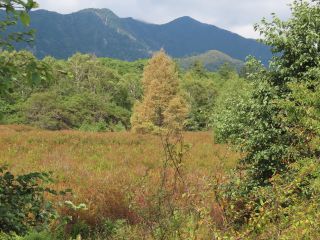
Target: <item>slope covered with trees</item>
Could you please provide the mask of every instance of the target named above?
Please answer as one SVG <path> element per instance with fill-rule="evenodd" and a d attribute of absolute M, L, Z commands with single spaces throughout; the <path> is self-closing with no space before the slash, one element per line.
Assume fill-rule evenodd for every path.
<path fill-rule="evenodd" d="M 136 60 L 142 58 L 150 57 L 152 53 L 162 48 L 172 57 L 184 57 L 203 53 L 210 50 L 217 50 L 227 54 L 233 58 L 243 60 L 249 55 L 253 55 L 260 59 L 265 63 L 272 57 L 268 47 L 252 39 L 247 39 L 231 32 L 219 28 L 215 26 L 199 22 L 189 17 L 183 17 L 162 25 L 152 24 L 143 22 L 130 18 L 120 18 L 108 9 L 87 9 L 70 14 L 60 14 L 43 10 L 32 11 L 30 28 L 36 30 L 36 38 L 33 46 L 22 45 L 33 51 L 38 58 L 42 58 L 48 55 L 61 59 L 66 59 L 77 52 L 93 54 L 99 57 L 110 57 L 125 60 Z"/>
<path fill-rule="evenodd" d="M 223 53 L 216 50 L 210 50 L 210 51 L 197 55 L 193 56 L 185 57 L 178 59 L 178 62 L 182 69 L 189 69 L 195 62 L 199 62 L 203 64 L 206 69 L 210 71 L 217 71 L 222 65 L 227 64 L 231 66 L 233 68 L 238 70 L 239 72 L 244 66 L 244 61 L 239 60 L 231 57 Z"/>

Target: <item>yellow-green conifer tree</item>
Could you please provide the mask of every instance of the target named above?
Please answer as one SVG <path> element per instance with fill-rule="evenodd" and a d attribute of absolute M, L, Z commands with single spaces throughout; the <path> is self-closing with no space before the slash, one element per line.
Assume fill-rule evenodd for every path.
<path fill-rule="evenodd" d="M 132 129 L 135 132 L 142 133 L 151 132 L 157 129 L 168 128 L 172 129 L 173 128 L 177 130 L 183 128 L 185 118 L 188 112 L 188 109 L 184 100 L 179 93 L 179 83 L 178 72 L 175 64 L 171 58 L 167 56 L 165 52 L 162 50 L 155 54 L 144 69 L 143 79 L 142 80 L 144 92 L 144 96 L 142 102 L 136 103 L 133 114 L 131 119 Z"/>

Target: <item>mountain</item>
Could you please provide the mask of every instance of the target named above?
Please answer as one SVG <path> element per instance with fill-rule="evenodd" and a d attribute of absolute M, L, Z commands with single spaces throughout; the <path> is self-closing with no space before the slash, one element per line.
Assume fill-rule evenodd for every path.
<path fill-rule="evenodd" d="M 163 47 L 172 57 L 178 58 L 202 53 L 214 49 L 222 52 L 236 59 L 243 60 L 249 55 L 254 55 L 265 63 L 270 59 L 271 55 L 268 47 L 252 39 L 247 39 L 236 34 L 219 28 L 213 25 L 205 24 L 188 17 L 182 17 L 168 23 L 159 25 L 144 22 L 130 18 L 120 18 L 111 11 L 107 9 L 85 9 L 78 12 L 67 14 L 61 14 L 44 10 L 31 11 L 31 28 L 36 29 L 36 39 L 35 44 L 31 48 L 35 55 L 41 58 L 47 55 L 53 56 L 57 58 L 67 58 L 76 52 L 91 53 L 101 57 L 110 57 L 125 60 L 133 60 L 150 56 L 152 52 L 156 51 Z M 20 44 L 20 48 L 26 48 Z"/>
<path fill-rule="evenodd" d="M 189 57 L 181 58 L 177 60 L 182 69 L 187 69 L 191 67 L 195 62 L 201 62 L 207 70 L 211 71 L 215 71 L 216 70 L 222 65 L 226 63 L 238 70 L 239 70 L 244 66 L 244 62 L 240 60 L 236 59 L 233 58 L 226 54 L 216 50 L 212 50 L 205 52 L 205 53 L 194 56 Z"/>

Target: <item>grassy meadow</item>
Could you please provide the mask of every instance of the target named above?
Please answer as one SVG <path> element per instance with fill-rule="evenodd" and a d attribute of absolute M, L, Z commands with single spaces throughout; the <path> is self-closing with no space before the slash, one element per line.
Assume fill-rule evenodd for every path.
<path fill-rule="evenodd" d="M 44 131 L 25 126 L 13 125 L 1 125 L 0 130 L 0 165 L 7 164 L 13 172 L 18 174 L 39 171 L 52 171 L 57 182 L 52 186 L 58 190 L 69 188 L 73 190 L 73 196 L 69 196 L 64 200 L 71 200 L 76 204 L 85 203 L 89 209 L 80 213 L 78 217 L 93 225 L 99 224 L 102 219 L 125 219 L 130 222 L 138 221 L 136 214 L 130 208 L 131 203 L 128 197 L 129 192 L 134 199 L 143 198 L 148 189 L 153 189 L 158 183 L 160 170 L 164 151 L 159 137 L 151 135 L 139 135 L 128 132 L 106 133 L 92 133 L 76 131 Z M 229 169 L 234 167 L 239 156 L 231 151 L 227 146 L 214 143 L 214 139 L 211 132 L 184 132 L 184 141 L 191 146 L 184 158 L 184 178 L 190 188 L 194 188 L 196 193 L 206 192 L 209 199 L 205 203 L 210 205 L 214 199 L 210 197 L 210 177 L 218 175 L 222 175 Z"/>
<path fill-rule="evenodd" d="M 67 59 L 56 59 L 49 56 L 39 59 L 34 55 L 38 49 L 14 51 L 16 41 L 29 41 L 37 37 L 19 27 L 8 30 L 20 21 L 25 27 L 30 25 L 30 10 L 39 6 L 32 0 L 0 0 L 0 240 L 237 240 L 320 240 L 320 10 L 320 0 L 294 0 L 290 6 L 291 16 L 283 20 L 275 14 L 254 26 L 266 48 L 271 50 L 273 56 L 267 64 L 252 56 L 248 57 L 244 66 L 238 70 L 225 63 L 215 72 L 208 71 L 207 64 L 200 61 L 193 62 L 188 69 L 181 69 L 177 61 L 170 57 L 164 48 L 148 59 L 129 62 L 82 53 L 76 53 Z M 97 17 L 103 19 L 103 26 L 111 21 L 113 32 L 119 24 L 113 16 L 106 20 L 100 9 Z M 119 44 L 126 45 L 126 37 L 132 40 L 127 31 L 120 31 L 121 37 Z M 197 24 L 192 24 L 190 30 L 197 32 Z M 182 21 L 173 21 L 173 26 Z M 202 37 L 211 35 L 195 34 Z M 88 18 L 87 11 L 82 12 Z"/>

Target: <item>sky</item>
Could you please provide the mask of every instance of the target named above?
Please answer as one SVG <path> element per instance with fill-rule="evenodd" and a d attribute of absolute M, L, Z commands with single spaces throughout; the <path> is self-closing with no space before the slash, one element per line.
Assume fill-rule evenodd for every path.
<path fill-rule="evenodd" d="M 199 21 L 232 31 L 248 38 L 257 38 L 260 36 L 253 30 L 253 25 L 258 22 L 264 17 L 270 17 L 270 13 L 275 13 L 283 19 L 287 19 L 290 15 L 290 7 L 288 6 L 293 0 L 37 0 L 41 9 L 44 9 L 61 13 L 71 13 L 86 8 L 107 8 L 111 10 L 120 17 L 130 17 L 147 22 L 161 24 L 169 22 L 179 17 L 185 16 L 189 16 Z"/>

